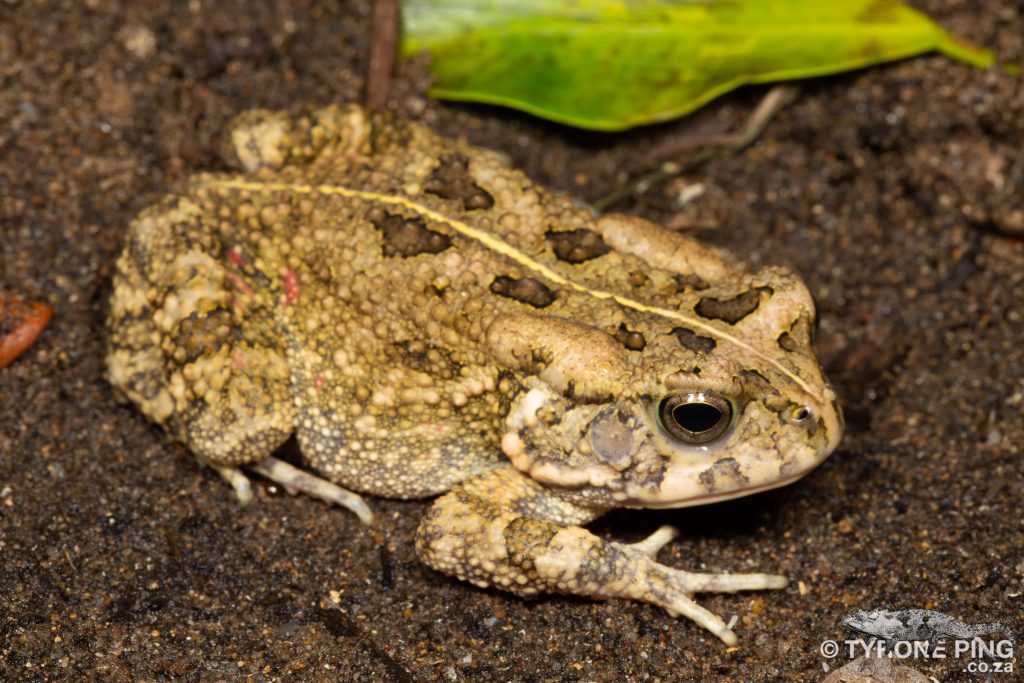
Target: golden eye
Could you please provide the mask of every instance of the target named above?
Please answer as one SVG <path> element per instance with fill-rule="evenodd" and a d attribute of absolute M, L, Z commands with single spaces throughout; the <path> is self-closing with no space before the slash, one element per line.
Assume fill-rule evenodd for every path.
<path fill-rule="evenodd" d="M 731 424 L 733 412 L 730 402 L 721 396 L 709 393 L 674 394 L 662 400 L 659 410 L 661 424 L 670 435 L 679 440 L 691 444 L 702 444 L 710 442 L 721 436 Z"/>

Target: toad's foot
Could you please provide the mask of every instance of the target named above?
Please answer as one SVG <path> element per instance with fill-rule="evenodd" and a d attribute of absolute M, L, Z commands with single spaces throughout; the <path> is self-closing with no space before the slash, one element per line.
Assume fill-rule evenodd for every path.
<path fill-rule="evenodd" d="M 248 468 L 281 485 L 291 494 L 302 493 L 345 508 L 355 513 L 361 521 L 368 525 L 373 523 L 373 512 L 360 496 L 323 479 L 317 477 L 276 458 L 269 456 L 260 461 L 247 466 Z M 252 492 L 249 480 L 241 470 L 235 467 L 213 466 L 217 471 L 234 489 L 241 505 L 246 505 L 252 500 Z"/>
<path fill-rule="evenodd" d="M 678 537 L 679 533 L 678 529 L 669 525 L 663 525 L 653 533 L 646 538 L 638 542 L 630 544 L 623 544 L 625 547 L 634 549 L 644 554 L 653 559 L 662 548 L 673 540 Z"/>
<path fill-rule="evenodd" d="M 615 549 L 624 551 L 626 562 L 635 565 L 633 575 L 620 586 L 615 587 L 608 597 L 625 597 L 640 600 L 661 606 L 674 616 L 685 616 L 715 635 L 728 645 L 733 646 L 737 644 L 737 637 L 720 617 L 697 604 L 691 597 L 693 593 L 718 592 L 729 593 L 748 590 L 780 589 L 788 586 L 788 579 L 784 576 L 760 573 L 742 574 L 724 574 L 694 573 L 666 566 L 652 560 L 658 548 L 677 534 L 671 527 L 662 527 L 648 538 L 638 543 L 629 545 L 610 543 Z M 631 553 L 641 553 L 642 557 L 629 559 Z M 668 536 L 667 540 L 656 539 L 659 535 Z M 668 529 L 672 535 L 665 534 Z"/>
<path fill-rule="evenodd" d="M 746 590 L 781 589 L 788 585 L 788 580 L 785 576 L 758 573 L 748 574 L 709 574 L 688 572 L 652 562 L 651 573 L 647 575 L 657 583 L 663 583 L 670 590 L 662 591 L 667 599 L 652 599 L 640 593 L 652 591 L 654 586 L 641 587 L 639 593 L 623 593 L 624 596 L 658 604 L 675 616 L 686 616 L 713 633 L 729 645 L 736 645 L 736 637 L 720 617 L 701 607 L 685 594 L 704 592 L 734 592 Z M 654 561 L 659 550 L 679 535 L 678 529 L 667 525 L 661 527 L 644 540 L 630 544 L 613 544 L 628 552 L 635 551 Z M 676 591 L 676 597 L 671 599 L 671 591 Z"/>
<path fill-rule="evenodd" d="M 373 522 L 373 514 L 369 507 L 359 495 L 295 467 L 273 457 L 269 456 L 249 467 L 254 471 L 280 484 L 291 493 L 302 493 L 348 509 L 356 514 L 362 522 L 370 526 Z"/>
<path fill-rule="evenodd" d="M 251 484 L 249 478 L 237 467 L 212 464 L 199 459 L 202 464 L 206 464 L 216 470 L 223 480 L 229 484 L 232 488 L 240 505 L 245 506 L 249 505 L 252 501 L 253 495 Z"/>
<path fill-rule="evenodd" d="M 766 574 L 713 574 L 688 572 L 660 564 L 652 556 L 677 534 L 671 527 L 663 527 L 639 543 L 627 544 L 604 541 L 578 525 L 598 515 L 556 498 L 547 490 L 508 467 L 469 479 L 438 500 L 422 521 L 417 536 L 417 549 L 422 559 L 430 566 L 481 586 L 492 585 L 524 596 L 550 592 L 605 598 L 624 598 L 638 600 L 661 606 L 674 616 L 685 616 L 730 645 L 737 644 L 737 637 L 721 618 L 695 603 L 691 595 L 701 592 L 726 592 L 784 588 L 788 583 L 785 577 Z"/>

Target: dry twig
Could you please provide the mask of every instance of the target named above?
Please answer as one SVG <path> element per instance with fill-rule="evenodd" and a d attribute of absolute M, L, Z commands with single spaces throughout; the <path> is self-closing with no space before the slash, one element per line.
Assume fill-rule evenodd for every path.
<path fill-rule="evenodd" d="M 366 103 L 369 109 L 380 111 L 385 108 L 390 92 L 398 38 L 398 0 L 375 0 L 373 10 L 373 31 L 367 80 Z"/>

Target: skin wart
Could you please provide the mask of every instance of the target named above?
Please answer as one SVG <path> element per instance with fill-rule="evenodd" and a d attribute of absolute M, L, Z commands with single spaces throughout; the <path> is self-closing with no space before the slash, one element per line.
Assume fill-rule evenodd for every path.
<path fill-rule="evenodd" d="M 665 527 L 636 545 L 602 540 L 581 526 L 618 507 L 679 507 L 726 499 L 790 483 L 815 467 L 836 447 L 843 427 L 837 403 L 812 350 L 814 307 L 805 285 L 785 268 L 747 270 L 720 251 L 632 216 L 600 215 L 534 184 L 496 154 L 444 139 L 422 126 L 347 105 L 288 113 L 257 110 L 240 115 L 226 135 L 225 154 L 237 174 L 195 176 L 184 189 L 142 212 L 131 226 L 117 267 L 109 316 L 108 378 L 118 392 L 229 480 L 244 501 L 251 495 L 243 466 L 351 509 L 369 522 L 373 514 L 355 491 L 403 499 L 440 495 L 418 528 L 417 551 L 427 565 L 480 586 L 496 586 L 520 595 L 555 592 L 646 601 L 691 619 L 731 645 L 737 638 L 721 619 L 693 602 L 693 593 L 782 588 L 786 578 L 767 574 L 698 574 L 658 564 L 654 555 L 676 532 Z M 293 434 L 316 477 L 270 457 Z"/>

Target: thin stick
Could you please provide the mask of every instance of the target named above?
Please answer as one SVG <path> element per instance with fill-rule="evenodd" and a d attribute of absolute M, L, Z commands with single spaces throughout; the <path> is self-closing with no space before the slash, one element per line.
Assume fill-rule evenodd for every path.
<path fill-rule="evenodd" d="M 391 87 L 391 80 L 395 59 L 398 37 L 398 0 L 375 0 L 373 8 L 371 51 L 367 79 L 366 103 L 368 108 L 377 111 L 385 110 Z"/>

